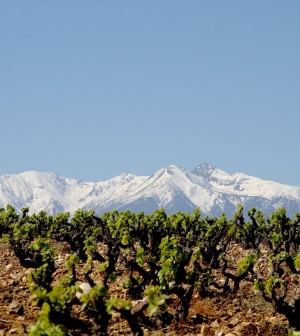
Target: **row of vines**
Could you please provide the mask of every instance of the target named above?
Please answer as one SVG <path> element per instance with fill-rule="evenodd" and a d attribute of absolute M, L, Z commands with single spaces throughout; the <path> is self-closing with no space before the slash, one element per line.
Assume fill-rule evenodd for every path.
<path fill-rule="evenodd" d="M 11 205 L 0 209 L 0 235 L 11 247 L 23 267 L 29 270 L 28 281 L 32 295 L 40 307 L 39 319 L 28 330 L 29 335 L 76 335 L 108 335 L 108 327 L 113 313 L 117 312 L 127 322 L 134 336 L 143 335 L 143 328 L 162 329 L 176 320 L 187 320 L 190 302 L 195 294 L 202 298 L 220 296 L 231 296 L 237 293 L 243 280 L 251 281 L 266 301 L 271 302 L 277 312 L 285 315 L 292 328 L 300 329 L 300 296 L 295 288 L 300 288 L 300 215 L 296 213 L 294 218 L 289 218 L 283 208 L 267 217 L 253 207 L 245 216 L 241 205 L 231 220 L 222 215 L 218 218 L 204 217 L 198 209 L 192 214 L 177 213 L 167 216 L 163 209 L 150 214 L 113 211 L 97 217 L 94 212 L 79 210 L 72 216 L 67 212 L 52 216 L 42 213 L 29 215 L 29 209 L 25 208 L 20 215 Z M 60 243 L 67 244 L 69 253 L 62 274 L 58 279 L 56 275 L 57 266 L 55 261 L 56 251 L 55 246 Z M 241 248 L 245 253 L 237 261 L 230 252 L 234 248 Z M 261 274 L 259 266 L 262 262 L 268 265 L 268 273 Z M 176 301 L 176 311 L 170 309 Z"/>

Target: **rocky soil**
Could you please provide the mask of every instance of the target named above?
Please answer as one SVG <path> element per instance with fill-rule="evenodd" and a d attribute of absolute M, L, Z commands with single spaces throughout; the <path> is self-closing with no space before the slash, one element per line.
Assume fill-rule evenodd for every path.
<path fill-rule="evenodd" d="M 254 290 L 252 284 L 246 280 L 242 285 L 237 294 L 233 297 L 229 292 L 227 297 L 222 296 L 211 299 L 202 299 L 195 294 L 190 307 L 187 321 L 179 321 L 159 330 L 144 329 L 144 335 L 162 335 L 175 336 L 179 335 L 218 336 L 240 336 L 244 335 L 283 336 L 288 334 L 288 323 L 284 316 L 277 314 L 269 303 L 265 302 L 259 293 Z M 22 267 L 9 246 L 5 242 L 0 242 L 0 335 L 26 335 L 29 326 L 35 323 L 39 315 L 40 308 L 36 305 L 27 285 L 27 276 L 30 270 Z M 132 335 L 127 323 L 118 313 L 114 313 L 110 323 L 109 335 Z M 69 252 L 61 246 L 57 246 L 56 264 L 57 268 L 56 275 L 58 278 Z M 70 336 L 81 335 L 74 330 L 69 333 Z M 168 309 L 176 311 L 176 302 Z"/>

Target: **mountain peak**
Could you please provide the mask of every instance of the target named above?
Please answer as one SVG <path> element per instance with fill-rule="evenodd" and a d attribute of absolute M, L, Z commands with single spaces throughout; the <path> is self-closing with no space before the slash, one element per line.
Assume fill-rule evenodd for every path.
<path fill-rule="evenodd" d="M 158 176 L 170 175 L 174 175 L 179 172 L 183 170 L 184 169 L 177 166 L 174 164 L 170 164 L 156 171 L 153 175 Z"/>
<path fill-rule="evenodd" d="M 198 176 L 204 177 L 207 178 L 211 176 L 217 169 L 217 168 L 212 165 L 211 165 L 207 163 L 203 163 L 195 167 L 192 171 L 192 173 Z"/>

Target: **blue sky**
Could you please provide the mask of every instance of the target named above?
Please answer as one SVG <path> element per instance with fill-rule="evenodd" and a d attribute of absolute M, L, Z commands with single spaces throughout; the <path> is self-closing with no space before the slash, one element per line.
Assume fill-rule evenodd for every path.
<path fill-rule="evenodd" d="M 229 172 L 239 171 L 254 176 L 300 186 L 300 4 L 299 0 L 281 1 L 276 0 L 254 1 L 176 1 L 76 1 L 72 0 L 32 1 L 15 0 L 0 2 L 0 96 L 1 126 L 0 135 L 1 149 L 0 174 L 21 172 L 31 170 L 56 172 L 64 176 L 90 181 L 106 180 L 124 172 L 146 176 L 169 164 L 175 164 L 191 170 L 198 164 L 207 162 Z"/>

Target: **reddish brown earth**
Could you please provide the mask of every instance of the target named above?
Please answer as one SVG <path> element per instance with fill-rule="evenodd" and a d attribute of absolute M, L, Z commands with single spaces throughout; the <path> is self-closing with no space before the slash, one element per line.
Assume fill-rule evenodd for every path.
<path fill-rule="evenodd" d="M 222 296 L 211 299 L 202 299 L 195 295 L 190 305 L 188 321 L 184 322 L 180 321 L 160 330 L 144 330 L 145 335 L 172 335 L 225 336 L 255 335 L 268 336 L 286 336 L 288 324 L 284 316 L 277 314 L 271 305 L 263 300 L 260 294 L 254 290 L 251 283 L 244 281 L 237 295 L 231 297 L 229 293 L 227 297 Z M 0 241 L 0 335 L 26 335 L 28 326 L 35 323 L 39 315 L 40 308 L 36 305 L 27 286 L 27 275 L 31 271 L 22 267 L 8 244 Z M 131 335 L 130 329 L 126 321 L 121 318 L 116 312 L 110 322 L 109 335 Z M 68 251 L 61 246 L 57 246 L 56 263 L 57 267 L 56 276 L 58 277 L 64 272 L 63 268 L 65 259 L 68 255 Z M 70 336 L 81 335 L 75 330 L 69 332 Z M 167 309 L 176 311 L 176 302 Z M 82 314 L 79 310 L 78 314 Z"/>

